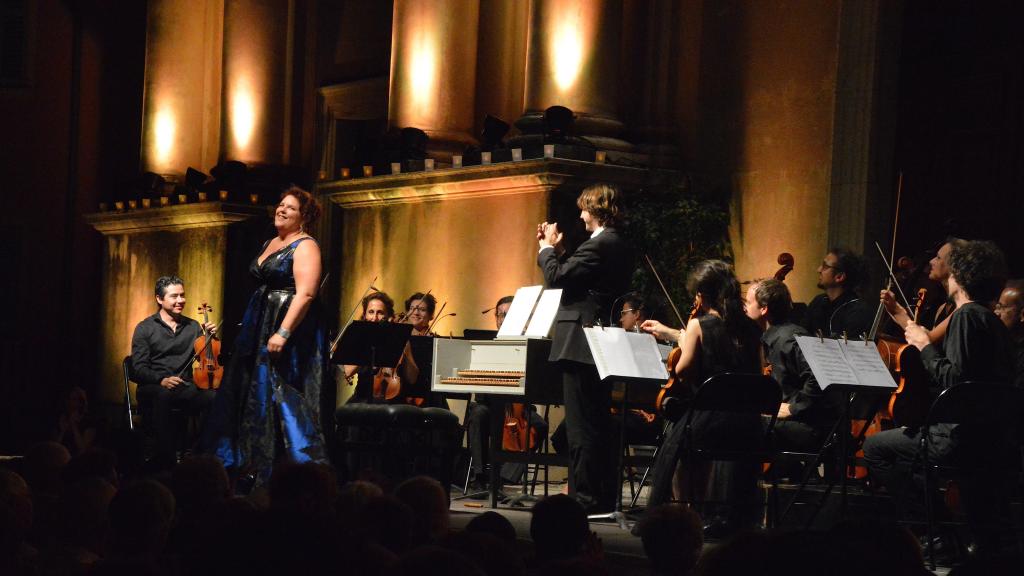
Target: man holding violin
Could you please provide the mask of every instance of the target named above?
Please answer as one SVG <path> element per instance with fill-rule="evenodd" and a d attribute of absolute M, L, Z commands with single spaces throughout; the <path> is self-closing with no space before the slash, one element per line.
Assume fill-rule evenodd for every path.
<path fill-rule="evenodd" d="M 155 286 L 157 312 L 141 321 L 133 332 L 130 368 L 130 378 L 138 384 L 137 393 L 144 424 L 154 434 L 156 442 L 156 463 L 160 468 L 174 466 L 177 431 L 171 416 L 172 408 L 182 406 L 192 415 L 201 416 L 211 404 L 215 390 L 199 390 L 193 382 L 194 342 L 205 333 L 212 335 L 217 327 L 213 324 L 202 324 L 183 315 L 186 300 L 183 280 L 176 276 L 163 276 L 158 279 Z"/>

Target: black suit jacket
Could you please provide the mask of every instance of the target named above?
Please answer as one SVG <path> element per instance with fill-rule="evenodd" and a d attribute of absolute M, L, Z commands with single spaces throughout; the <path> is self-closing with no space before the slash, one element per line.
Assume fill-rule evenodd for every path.
<path fill-rule="evenodd" d="M 608 323 L 607 316 L 613 301 L 628 291 L 633 270 L 632 250 L 624 238 L 614 228 L 605 228 L 597 237 L 587 239 L 568 257 L 558 258 L 553 249 L 542 250 L 538 255 L 538 264 L 541 269 L 548 288 L 559 288 L 563 290 L 552 337 L 551 361 L 567 360 L 589 364 L 594 364 L 582 327 L 594 325 L 599 317 L 603 325 Z"/>

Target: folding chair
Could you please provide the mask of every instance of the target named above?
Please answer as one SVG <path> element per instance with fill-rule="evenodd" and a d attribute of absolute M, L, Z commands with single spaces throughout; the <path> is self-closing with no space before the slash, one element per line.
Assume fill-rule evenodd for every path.
<path fill-rule="evenodd" d="M 772 434 L 782 397 L 781 389 L 775 380 L 770 377 L 758 374 L 732 373 L 723 373 L 711 377 L 699 387 L 679 425 L 684 427 L 682 440 L 684 461 L 688 465 L 700 461 L 727 461 L 757 463 L 773 462 L 774 456 Z M 767 424 L 762 426 L 755 437 L 734 438 L 727 442 L 711 444 L 697 437 L 695 424 L 705 413 L 740 414 L 747 415 L 760 424 L 763 416 L 767 416 Z M 773 525 L 775 514 L 769 505 L 768 524 Z M 698 501 L 691 482 L 690 502 Z"/>
<path fill-rule="evenodd" d="M 931 493 L 939 488 L 939 479 L 945 477 L 956 478 L 971 474 L 983 474 L 994 477 L 1003 476 L 1016 480 L 1021 470 L 1020 454 L 1024 419 L 1024 390 L 1004 384 L 981 382 L 964 382 L 944 390 L 933 403 L 928 413 L 921 437 L 920 461 L 923 469 L 926 518 L 928 538 L 927 550 L 932 570 L 935 569 L 934 537 L 937 525 L 960 524 L 952 521 L 937 522 Z M 930 431 L 934 425 L 959 425 L 960 436 L 972 436 L 983 430 L 983 437 L 967 441 L 967 445 L 952 458 L 943 458 L 941 454 L 936 454 Z"/>

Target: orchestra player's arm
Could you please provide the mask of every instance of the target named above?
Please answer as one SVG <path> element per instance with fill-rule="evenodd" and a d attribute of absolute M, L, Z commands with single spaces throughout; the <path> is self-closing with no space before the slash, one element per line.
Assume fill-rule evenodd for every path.
<path fill-rule="evenodd" d="M 657 340 L 662 341 L 679 342 L 681 336 L 684 331 L 679 329 L 675 329 L 664 325 L 655 319 L 645 320 L 640 326 L 640 329 L 645 332 L 654 335 Z"/>
<path fill-rule="evenodd" d="M 913 321 L 906 309 L 896 301 L 894 293 L 888 290 L 882 290 L 880 298 L 883 305 L 892 317 L 899 327 L 905 330 Z M 930 342 L 936 344 L 941 343 L 945 337 L 949 321 L 949 316 L 932 329 L 927 331 Z"/>
<path fill-rule="evenodd" d="M 676 374 L 684 383 L 691 379 L 698 369 L 698 357 L 702 339 L 702 331 L 698 319 L 694 318 L 688 321 L 686 329 L 682 331 L 682 336 L 679 343 L 681 352 L 679 360 L 674 368 Z"/>

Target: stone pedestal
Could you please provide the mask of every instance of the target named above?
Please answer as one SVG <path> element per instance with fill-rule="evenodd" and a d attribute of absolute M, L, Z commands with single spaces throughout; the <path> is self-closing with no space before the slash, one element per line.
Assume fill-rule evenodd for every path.
<path fill-rule="evenodd" d="M 222 321 L 225 351 L 229 350 L 252 286 L 246 269 L 267 236 L 268 209 L 262 206 L 208 202 L 124 212 L 107 212 L 85 215 L 84 220 L 103 235 L 106 241 L 102 281 L 102 301 L 98 303 L 100 310 L 100 402 L 121 402 L 121 360 L 129 354 L 132 334 L 137 323 L 157 310 L 154 288 L 157 277 L 175 274 L 184 280 L 187 300 L 185 314 L 195 319 L 197 307 L 205 301 L 213 307 L 212 321 Z"/>

